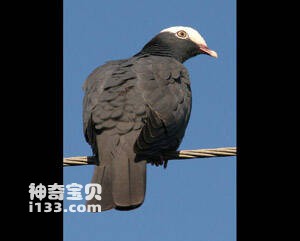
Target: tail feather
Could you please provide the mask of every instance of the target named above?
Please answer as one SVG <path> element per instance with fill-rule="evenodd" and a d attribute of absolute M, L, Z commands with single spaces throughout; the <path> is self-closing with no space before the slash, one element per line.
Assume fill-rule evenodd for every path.
<path fill-rule="evenodd" d="M 130 210 L 139 207 L 144 201 L 146 185 L 146 161 L 137 161 L 134 151 L 134 140 L 136 140 L 136 133 L 129 133 L 121 136 L 116 135 L 112 136 L 106 136 L 102 135 L 97 137 L 98 151 L 100 155 L 100 166 L 96 166 L 93 174 L 92 182 L 101 184 L 102 188 L 101 200 L 93 199 L 87 202 L 87 205 L 94 204 L 100 204 L 102 211 L 114 208 L 120 210 Z M 118 138 L 113 140 L 107 138 Z"/>
<path fill-rule="evenodd" d="M 115 207 L 113 201 L 112 195 L 111 174 L 111 167 L 108 165 L 101 165 L 95 167 L 93 176 L 91 182 L 92 183 L 97 183 L 101 185 L 102 187 L 101 200 L 98 200 L 94 198 L 88 201 L 87 200 L 87 205 L 96 205 L 100 204 L 101 206 L 101 211 L 103 211 L 111 209 Z"/>
<path fill-rule="evenodd" d="M 128 136 L 121 136 L 120 140 L 120 144 L 118 150 L 116 151 L 112 161 L 113 177 L 112 183 L 113 193 L 113 199 L 117 207 L 127 207 L 136 206 L 143 203 L 145 194 L 146 178 L 146 161 L 137 162 L 135 153 L 133 151 L 133 144 L 128 140 Z"/>

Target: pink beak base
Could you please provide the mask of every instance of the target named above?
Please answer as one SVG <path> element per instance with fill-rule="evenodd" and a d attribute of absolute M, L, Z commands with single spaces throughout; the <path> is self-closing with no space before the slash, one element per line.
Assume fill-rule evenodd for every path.
<path fill-rule="evenodd" d="M 214 51 L 210 49 L 206 46 L 204 45 L 200 45 L 200 51 L 205 54 L 212 56 L 212 57 L 217 58 L 218 56 L 218 54 Z"/>

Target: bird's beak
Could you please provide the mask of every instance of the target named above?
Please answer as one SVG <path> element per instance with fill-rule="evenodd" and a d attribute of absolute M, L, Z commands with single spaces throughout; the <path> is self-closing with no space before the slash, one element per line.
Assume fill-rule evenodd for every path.
<path fill-rule="evenodd" d="M 199 45 L 200 49 L 200 51 L 201 53 L 209 55 L 216 58 L 218 57 L 218 54 L 214 51 L 208 48 L 206 45 L 202 44 L 203 45 Z"/>

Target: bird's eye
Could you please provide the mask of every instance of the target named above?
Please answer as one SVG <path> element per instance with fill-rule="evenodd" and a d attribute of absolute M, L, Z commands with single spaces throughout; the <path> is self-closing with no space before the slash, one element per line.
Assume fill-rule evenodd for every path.
<path fill-rule="evenodd" d="M 176 33 L 178 37 L 184 39 L 188 37 L 187 33 L 185 31 L 181 30 Z"/>

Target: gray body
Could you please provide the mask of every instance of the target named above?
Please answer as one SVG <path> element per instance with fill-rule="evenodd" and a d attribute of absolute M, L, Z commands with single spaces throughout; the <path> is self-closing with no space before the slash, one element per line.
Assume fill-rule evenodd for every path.
<path fill-rule="evenodd" d="M 91 146 L 94 154 L 99 157 L 99 166 L 96 166 L 92 180 L 93 183 L 100 183 L 102 187 L 102 197 L 100 201 L 93 199 L 86 204 L 100 204 L 103 211 L 114 208 L 121 210 L 129 210 L 140 206 L 144 201 L 146 185 L 146 161 L 158 159 L 164 151 L 177 150 L 182 140 L 189 120 L 191 109 L 191 91 L 188 73 L 183 64 L 174 58 L 162 56 L 155 56 L 148 54 L 141 54 L 125 60 L 111 61 L 95 69 L 87 79 L 84 85 L 85 94 L 83 104 L 84 135 L 87 141 Z"/>

